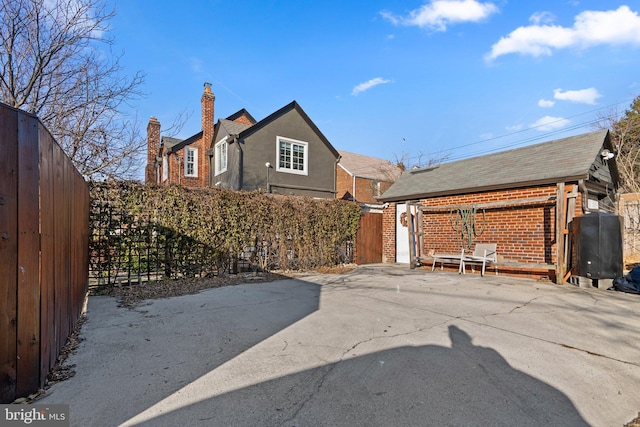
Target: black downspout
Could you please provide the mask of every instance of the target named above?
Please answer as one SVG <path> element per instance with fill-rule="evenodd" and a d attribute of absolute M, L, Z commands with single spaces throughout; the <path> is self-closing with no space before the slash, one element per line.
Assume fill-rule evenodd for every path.
<path fill-rule="evenodd" d="M 238 146 L 238 158 L 236 168 L 237 172 L 236 177 L 236 181 L 234 187 L 235 190 L 241 190 L 243 185 L 243 151 L 242 144 L 243 142 L 238 139 L 237 135 L 234 135 L 233 140 Z"/>

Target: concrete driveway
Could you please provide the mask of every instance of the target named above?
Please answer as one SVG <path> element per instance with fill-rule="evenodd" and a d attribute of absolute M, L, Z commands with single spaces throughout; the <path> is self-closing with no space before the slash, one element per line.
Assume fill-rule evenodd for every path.
<path fill-rule="evenodd" d="M 345 275 L 306 275 L 294 280 L 220 288 L 193 295 L 157 300 L 133 310 L 118 307 L 113 297 L 91 297 L 80 350 L 68 360 L 76 366 L 76 376 L 53 386 L 48 396 L 36 403 L 69 403 L 73 426 L 344 426 L 490 426 L 580 426 L 621 426 L 636 417 L 640 408 L 640 296 L 490 275 L 485 276 L 409 270 L 407 266 L 374 265 L 361 267 Z"/>

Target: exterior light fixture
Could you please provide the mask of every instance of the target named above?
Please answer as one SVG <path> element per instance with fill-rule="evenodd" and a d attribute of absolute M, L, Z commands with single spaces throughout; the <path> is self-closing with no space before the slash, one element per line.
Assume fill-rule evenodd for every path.
<path fill-rule="evenodd" d="M 270 193 L 269 175 L 269 171 L 272 167 L 273 166 L 269 163 L 271 162 L 267 162 L 266 161 L 265 166 L 267 169 L 267 174 L 266 189 L 267 193 Z"/>

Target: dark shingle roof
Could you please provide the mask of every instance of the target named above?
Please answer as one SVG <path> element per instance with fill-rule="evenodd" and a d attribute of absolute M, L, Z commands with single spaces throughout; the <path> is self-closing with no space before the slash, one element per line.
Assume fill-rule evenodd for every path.
<path fill-rule="evenodd" d="M 232 121 L 232 120 L 225 119 L 221 119 L 220 122 L 222 126 L 226 129 L 228 134 L 232 135 L 236 135 L 241 133 L 243 131 L 250 127 L 248 125 Z"/>
<path fill-rule="evenodd" d="M 383 201 L 398 201 L 453 194 L 459 194 L 494 189 L 505 189 L 538 184 L 560 182 L 588 177 L 590 167 L 596 159 L 608 135 L 607 129 L 497 153 L 438 165 L 438 166 L 407 171 L 379 198 Z"/>
<path fill-rule="evenodd" d="M 240 136 L 240 138 L 244 138 L 268 125 L 287 113 L 291 111 L 296 111 L 307 124 L 309 127 L 318 137 L 335 157 L 337 160 L 339 154 L 329 141 L 304 111 L 298 103 L 294 100 L 290 104 L 286 105 L 255 124 L 252 126 L 246 128 Z"/>
<path fill-rule="evenodd" d="M 171 137 L 163 136 L 161 140 L 162 145 L 168 150 L 172 148 L 184 140 L 176 138 Z"/>
<path fill-rule="evenodd" d="M 245 117 L 253 124 L 257 123 L 257 122 L 253 117 L 247 110 L 243 108 L 235 113 L 227 117 L 226 120 L 234 121 L 243 116 Z"/>

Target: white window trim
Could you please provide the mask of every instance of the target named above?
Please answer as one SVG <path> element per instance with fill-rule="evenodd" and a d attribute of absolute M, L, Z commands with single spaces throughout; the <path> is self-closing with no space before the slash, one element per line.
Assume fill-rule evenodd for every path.
<path fill-rule="evenodd" d="M 162 158 L 162 180 L 163 182 L 168 180 L 169 178 L 169 163 L 167 154 L 164 154 Z"/>
<path fill-rule="evenodd" d="M 184 154 L 184 173 L 186 177 L 198 177 L 198 149 L 196 148 L 186 147 Z M 193 152 L 193 173 L 189 174 L 188 171 L 188 160 L 190 152 Z"/>
<path fill-rule="evenodd" d="M 214 176 L 216 176 L 227 171 L 228 161 L 228 145 L 227 140 L 228 136 L 227 136 L 215 144 L 214 155 L 214 161 L 215 169 Z M 223 145 L 225 148 L 225 163 L 223 168 L 220 163 L 221 158 L 220 154 L 220 150 Z"/>
<path fill-rule="evenodd" d="M 290 138 L 278 136 L 276 138 L 276 171 L 281 172 L 308 176 L 308 163 L 309 157 L 308 142 L 297 140 Z M 303 170 L 297 170 L 280 166 L 280 146 L 281 142 L 286 142 L 298 145 L 303 146 L 304 149 Z"/>

